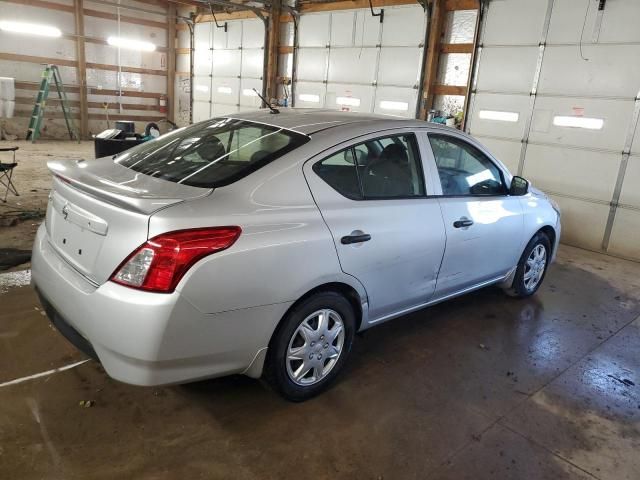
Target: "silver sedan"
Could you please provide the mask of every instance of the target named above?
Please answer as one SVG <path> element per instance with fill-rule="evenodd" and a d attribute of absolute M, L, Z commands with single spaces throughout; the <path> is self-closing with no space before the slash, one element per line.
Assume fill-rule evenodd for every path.
<path fill-rule="evenodd" d="M 560 235 L 560 215 L 556 205 L 522 178 L 514 175 L 473 138 L 459 131 L 415 120 L 314 110 L 290 110 L 275 114 L 262 111 L 209 120 L 170 133 L 111 158 L 48 163 L 54 179 L 45 222 L 38 231 L 33 254 L 33 283 L 52 322 L 78 348 L 100 361 L 111 377 L 135 385 L 172 384 L 237 373 L 266 378 L 287 399 L 304 400 L 327 388 L 345 365 L 357 332 L 418 309 L 488 285 L 499 284 L 512 296 L 524 297 L 535 294 L 556 251 Z"/>

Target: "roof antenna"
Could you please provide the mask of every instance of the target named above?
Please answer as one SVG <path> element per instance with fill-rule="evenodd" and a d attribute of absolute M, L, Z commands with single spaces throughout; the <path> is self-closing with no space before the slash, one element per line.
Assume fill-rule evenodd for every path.
<path fill-rule="evenodd" d="M 266 100 L 254 87 L 253 90 L 259 97 L 263 102 L 270 110 L 270 113 L 273 114 L 278 114 L 281 112 L 276 108 L 275 108 L 268 102 Z"/>

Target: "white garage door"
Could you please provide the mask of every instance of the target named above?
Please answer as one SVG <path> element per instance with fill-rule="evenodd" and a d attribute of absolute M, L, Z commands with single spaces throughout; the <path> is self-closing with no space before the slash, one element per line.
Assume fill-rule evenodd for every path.
<path fill-rule="evenodd" d="M 494 152 L 514 172 L 520 173 L 555 199 L 563 210 L 564 242 L 596 250 L 603 250 L 626 257 L 640 259 L 640 147 L 640 139 L 636 132 L 639 108 L 640 70 L 640 3 L 636 0 L 619 0 L 607 2 L 604 11 L 598 11 L 598 0 L 553 0 L 532 2 L 528 0 L 495 0 L 489 3 L 484 20 L 468 129 Z"/>
<path fill-rule="evenodd" d="M 193 118 L 195 122 L 211 118 L 217 115 L 223 115 L 237 112 L 242 109 L 251 109 L 259 107 L 260 101 L 252 89 L 262 92 L 262 84 L 264 53 L 264 23 L 258 19 L 227 21 L 227 31 L 210 23 L 196 23 L 194 35 L 194 67 Z"/>
<path fill-rule="evenodd" d="M 380 17 L 373 17 L 368 9 L 362 9 L 302 15 L 300 19 L 295 91 L 295 107 L 322 107 L 364 112 L 392 114 L 412 118 L 416 116 L 419 84 L 422 66 L 426 24 L 424 10 L 418 5 L 384 7 L 384 22 L 380 23 Z"/>

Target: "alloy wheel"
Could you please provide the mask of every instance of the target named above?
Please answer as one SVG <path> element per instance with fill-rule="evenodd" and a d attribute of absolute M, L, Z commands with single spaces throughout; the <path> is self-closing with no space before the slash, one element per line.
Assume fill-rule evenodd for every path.
<path fill-rule="evenodd" d="M 547 255 L 545 247 L 541 244 L 537 244 L 531 252 L 525 263 L 524 279 L 524 285 L 527 291 L 531 292 L 537 287 L 541 280 L 545 270 L 547 261 Z"/>
<path fill-rule="evenodd" d="M 286 361 L 287 372 L 290 379 L 298 385 L 309 386 L 318 383 L 333 369 L 342 354 L 345 337 L 345 330 L 342 318 L 336 311 L 329 309 L 323 309 L 314 312 L 304 319 L 297 328 L 290 339 L 287 350 Z"/>

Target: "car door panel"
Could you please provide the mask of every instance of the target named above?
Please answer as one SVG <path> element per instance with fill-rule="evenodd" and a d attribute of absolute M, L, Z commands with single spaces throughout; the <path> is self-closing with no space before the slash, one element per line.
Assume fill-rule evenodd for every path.
<path fill-rule="evenodd" d="M 473 194 L 469 192 L 497 189 L 490 174 L 480 169 L 473 171 L 474 165 L 454 165 L 450 153 L 435 150 L 430 140 L 436 137 L 446 141 L 451 140 L 453 146 L 470 149 L 465 153 L 482 157 L 482 162 L 490 162 L 494 178 L 499 172 L 504 185 L 504 172 L 476 145 L 470 144 L 463 138 L 453 134 L 429 133 L 426 143 L 426 161 L 431 175 L 438 184 L 439 198 L 446 234 L 446 246 L 442 264 L 439 273 L 435 295 L 441 297 L 504 276 L 516 265 L 520 254 L 524 221 L 522 207 L 518 197 L 509 197 L 503 184 L 503 191 L 490 194 Z"/>
<path fill-rule="evenodd" d="M 313 166 L 348 146 L 342 145 L 320 158 L 312 159 L 304 165 L 304 173 L 314 198 L 333 237 L 342 270 L 358 279 L 364 286 L 367 292 L 369 305 L 369 321 L 374 322 L 398 312 L 427 302 L 434 295 L 438 272 L 444 251 L 445 236 L 440 205 L 437 198 L 426 197 L 365 200 L 355 200 L 347 198 L 330 185 L 314 171 Z M 353 243 L 343 243 L 343 237 L 369 235 L 369 240 Z"/>

